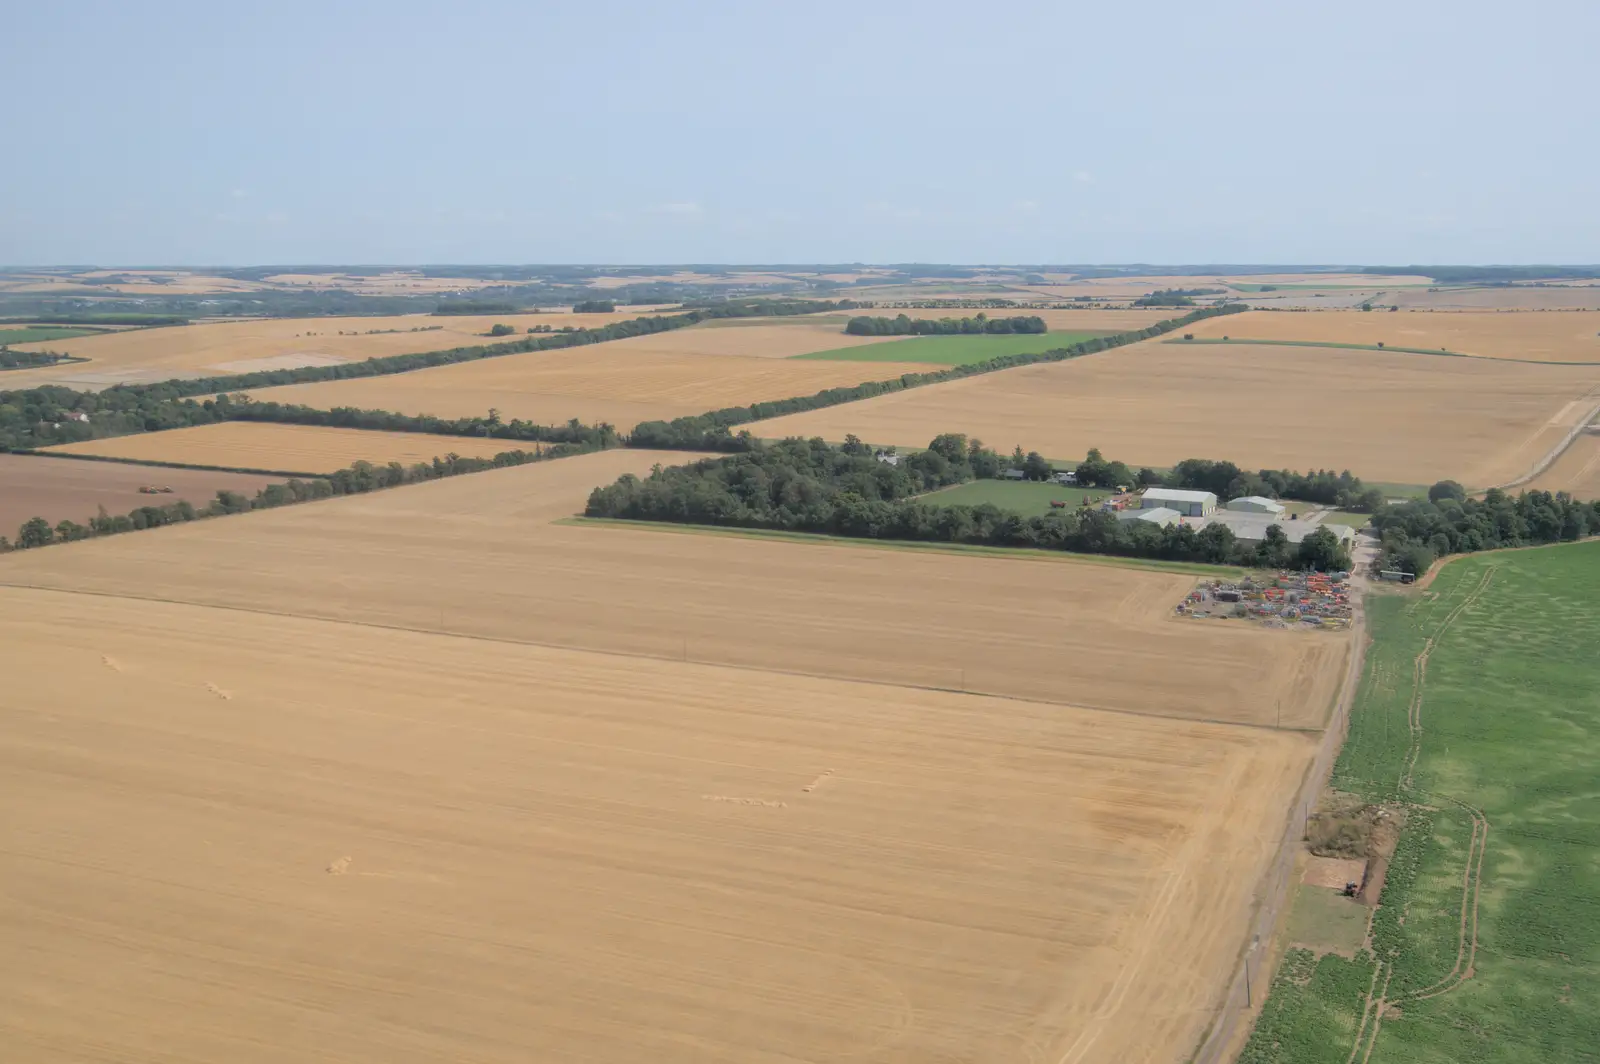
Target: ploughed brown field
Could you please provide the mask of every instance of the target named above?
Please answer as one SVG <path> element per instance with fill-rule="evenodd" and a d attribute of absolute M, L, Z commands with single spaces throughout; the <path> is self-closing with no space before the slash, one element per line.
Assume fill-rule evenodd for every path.
<path fill-rule="evenodd" d="M 491 458 L 502 451 L 532 450 L 536 444 L 500 439 L 251 422 L 229 422 L 62 445 L 44 450 L 149 461 L 320 474 L 331 473 L 363 460 L 378 465 L 396 461 L 407 466 L 453 453 L 465 457 Z"/>
<path fill-rule="evenodd" d="M 479 316 L 425 315 L 217 321 L 15 345 L 16 350 L 50 350 L 91 360 L 6 373 L 7 388 L 29 388 L 51 383 L 93 391 L 118 383 L 142 383 L 177 378 L 192 378 L 322 365 L 497 342 L 485 335 L 495 323 L 503 323 L 516 328 L 515 340 L 534 326 L 593 328 L 640 316 L 632 307 L 610 314 L 557 313 Z"/>
<path fill-rule="evenodd" d="M 812 394 L 823 390 L 945 367 L 911 363 L 789 361 L 784 355 L 851 345 L 849 336 L 773 327 L 785 337 L 780 355 L 743 357 L 718 351 L 761 351 L 765 341 L 758 328 L 691 330 L 655 337 L 611 342 L 566 350 L 513 355 L 389 376 L 291 385 L 251 391 L 252 398 L 328 408 L 346 406 L 449 417 L 482 416 L 493 407 L 507 420 L 517 418 L 542 424 L 560 424 L 574 418 L 588 424 L 606 422 L 628 431 L 640 422 L 696 415 L 724 407 Z M 793 330 L 804 343 L 788 337 Z"/>
<path fill-rule="evenodd" d="M 283 478 L 246 474 L 154 467 L 0 453 L 0 534 L 14 540 L 21 523 L 40 516 L 54 526 L 64 519 L 86 525 L 102 505 L 110 516 L 123 515 L 142 506 L 169 504 L 180 499 L 202 508 L 222 489 L 253 497 L 259 490 Z M 172 487 L 172 494 L 145 494 L 138 491 L 141 486 Z"/>
<path fill-rule="evenodd" d="M 1346 469 L 1369 481 L 1424 485 L 1448 478 L 1479 487 L 1504 483 L 1531 469 L 1600 403 L 1600 367 L 1557 366 L 1379 351 L 1270 345 L 1192 345 L 1155 340 L 1065 362 L 1002 371 L 756 423 L 762 437 L 818 436 L 837 441 L 852 433 L 871 443 L 922 446 L 940 432 L 966 432 L 1005 452 L 1017 444 L 1055 459 L 1077 461 L 1092 447 L 1131 464 L 1161 467 L 1192 457 L 1230 460 L 1249 468 Z M 1325 314 L 1247 314 L 1202 323 L 1218 335 L 1242 336 L 1261 319 L 1302 339 Z M 1532 320 L 1550 315 L 1504 315 Z"/>
<path fill-rule="evenodd" d="M 1422 311 L 1381 312 L 1340 311 L 1275 313 L 1251 312 L 1206 320 L 1184 330 L 1199 337 L 1348 343 L 1447 350 L 1454 353 L 1516 360 L 1595 363 L 1591 375 L 1600 384 L 1600 312 Z"/>
<path fill-rule="evenodd" d="M 1189 577 L 1058 559 L 1031 561 L 552 523 L 598 482 L 684 456 L 622 451 L 0 557 L 0 799 L 11 813 L 0 821 L 0 1024 L 28 1059 L 478 1061 L 1184 1061 L 1235 970 L 1256 886 L 1312 751 L 1310 734 L 1197 720 L 1265 721 L 1281 699 L 1287 723 L 1320 725 L 1347 649 L 1342 639 L 1167 620 Z M 962 663 L 973 694 L 934 690 Z"/>

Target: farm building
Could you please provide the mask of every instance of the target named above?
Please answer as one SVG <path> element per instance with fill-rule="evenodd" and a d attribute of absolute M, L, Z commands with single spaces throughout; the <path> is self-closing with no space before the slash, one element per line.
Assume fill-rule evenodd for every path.
<path fill-rule="evenodd" d="M 1153 487 L 1145 490 L 1141 498 L 1141 509 L 1167 508 L 1177 511 L 1180 515 L 1194 517 L 1210 516 L 1216 511 L 1218 499 L 1213 492 Z"/>
<path fill-rule="evenodd" d="M 1267 514 L 1274 515 L 1281 515 L 1285 509 L 1283 505 L 1271 499 L 1260 496 L 1248 496 L 1232 499 L 1226 504 L 1226 508 L 1230 511 Z"/>
<path fill-rule="evenodd" d="M 1117 515 L 1117 520 L 1134 520 L 1146 522 L 1166 527 L 1179 523 L 1183 515 L 1176 510 L 1165 507 L 1148 507 L 1121 511 Z"/>
<path fill-rule="evenodd" d="M 1223 510 L 1215 513 L 1207 518 L 1186 522 L 1197 530 L 1212 524 L 1221 524 L 1231 529 L 1238 540 L 1247 543 L 1257 543 L 1264 540 L 1268 526 L 1275 525 L 1282 529 L 1290 544 L 1297 544 L 1317 528 L 1325 528 L 1334 533 L 1341 543 L 1347 546 L 1353 545 L 1357 533 L 1350 526 L 1341 524 L 1316 524 L 1311 522 L 1284 520 L 1270 514 Z"/>
<path fill-rule="evenodd" d="M 1050 480 L 1057 484 L 1067 486 L 1073 486 L 1077 484 L 1077 476 L 1075 471 L 1069 470 L 1055 473 Z"/>

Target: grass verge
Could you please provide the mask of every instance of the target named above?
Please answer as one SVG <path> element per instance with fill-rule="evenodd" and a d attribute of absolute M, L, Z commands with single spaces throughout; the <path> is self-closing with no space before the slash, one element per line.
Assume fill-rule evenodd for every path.
<path fill-rule="evenodd" d="M 981 362 L 1004 355 L 1035 354 L 1067 347 L 1084 341 L 1114 334 L 1106 331 L 1071 331 L 1037 334 L 1012 334 L 929 336 L 808 353 L 791 357 L 797 360 L 853 361 L 858 362 L 901 362 L 948 365 L 965 365 Z"/>
<path fill-rule="evenodd" d="M 1058 551 L 912 541 L 866 539 L 764 529 L 749 529 L 670 522 L 658 522 L 576 516 L 558 520 L 556 524 L 603 526 L 697 535 L 714 535 L 781 540 L 790 542 L 869 549 L 903 550 L 992 556 L 1032 561 L 1100 565 L 1169 572 L 1231 580 L 1241 579 L 1247 571 L 1236 567 L 1083 554 Z"/>

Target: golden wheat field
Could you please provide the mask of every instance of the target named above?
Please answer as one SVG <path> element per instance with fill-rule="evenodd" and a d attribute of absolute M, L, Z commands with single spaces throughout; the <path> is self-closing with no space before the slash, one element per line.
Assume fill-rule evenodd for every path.
<path fill-rule="evenodd" d="M 381 465 L 393 461 L 409 466 L 453 453 L 465 457 L 491 458 L 500 451 L 531 450 L 535 444 L 486 438 L 250 422 L 223 423 L 61 445 L 43 450 L 113 457 L 122 459 L 327 475 L 361 460 Z"/>
<path fill-rule="evenodd" d="M 0 875 L 11 903 L 0 914 L 0 1023 L 29 1059 L 429 1062 L 543 1060 L 705 1062 L 1010 1060 L 1179 1063 L 1192 1051 L 1234 972 L 1258 882 L 1311 756 L 1311 735 L 1183 718 L 1266 719 L 1275 700 L 1316 727 L 1342 671 L 1344 640 L 1168 620 L 1191 577 L 1078 562 L 929 553 L 552 523 L 598 482 L 685 456 L 614 451 L 384 492 L 0 557 L 0 796 Z M 917 686 L 969 661 L 968 694 Z"/>
<path fill-rule="evenodd" d="M 491 343 L 485 334 L 497 322 L 514 326 L 518 337 L 534 326 L 593 328 L 638 316 L 626 310 L 610 314 L 547 313 L 519 315 L 423 315 L 210 321 L 183 326 L 134 330 L 106 335 L 16 345 L 16 349 L 61 351 L 90 361 L 8 372 L 7 387 L 26 388 L 50 384 L 93 390 L 119 383 L 136 383 L 322 365 Z"/>
<path fill-rule="evenodd" d="M 761 358 L 785 358 L 821 351 L 858 347 L 899 339 L 895 337 L 852 336 L 844 332 L 850 315 L 828 314 L 817 316 L 798 316 L 774 322 L 771 318 L 738 318 L 720 319 L 683 329 L 615 341 L 610 345 L 614 350 L 657 355 L 704 355 Z"/>
<path fill-rule="evenodd" d="M 163 599 L 594 650 L 899 685 L 949 688 L 1130 712 L 1249 723 L 1274 722 L 1317 728 L 1330 706 L 1345 643 L 1298 633 L 1178 622 L 1171 615 L 1195 578 L 1043 554 L 1015 559 L 663 531 L 632 526 L 552 523 L 581 511 L 590 490 L 623 474 L 692 460 L 681 452 L 616 450 L 217 521 L 5 557 L 0 579 L 120 595 L 145 595 L 156 570 Z"/>
<path fill-rule="evenodd" d="M 1600 286 L 1570 284 L 1566 285 L 1518 285 L 1495 287 L 1448 287 L 1385 293 L 1383 302 L 1397 304 L 1403 308 L 1461 310 L 1549 311 L 1567 310 L 1600 311 Z"/>
<path fill-rule="evenodd" d="M 1600 428 L 1592 428 L 1587 432 L 1578 436 L 1550 467 L 1525 485 L 1526 489 L 1555 492 L 1564 491 L 1579 499 L 1589 500 L 1600 499 Z"/>
<path fill-rule="evenodd" d="M 938 368 L 916 363 L 869 363 L 821 361 L 789 361 L 781 358 L 721 356 L 705 353 L 707 348 L 739 349 L 745 329 L 705 331 L 700 353 L 635 347 L 623 340 L 566 350 L 515 355 L 388 376 L 282 386 L 250 392 L 255 399 L 328 407 L 347 406 L 450 417 L 482 416 L 493 407 L 507 420 L 517 418 L 543 424 L 563 423 L 574 418 L 589 424 L 606 422 L 627 431 L 640 422 L 695 415 L 730 406 L 811 394 L 823 390 Z"/>
<path fill-rule="evenodd" d="M 1589 372 L 1600 384 L 1600 312 L 1388 312 L 1332 311 L 1312 313 L 1254 311 L 1205 320 L 1185 329 L 1199 337 L 1327 342 L 1406 347 L 1434 350 L 1442 348 L 1460 354 L 1527 361 L 1588 362 L 1596 364 Z"/>
<path fill-rule="evenodd" d="M 1065 362 L 1019 368 L 760 422 L 758 434 L 771 438 L 795 435 L 839 440 L 851 432 L 872 443 L 924 446 L 938 432 L 966 432 L 1005 452 L 1016 445 L 1062 460 L 1079 460 L 1091 446 L 1134 465 L 1168 466 L 1187 457 L 1226 459 L 1251 468 L 1348 469 L 1367 480 L 1421 485 L 1448 478 L 1479 487 L 1503 483 L 1534 467 L 1600 400 L 1600 367 L 1552 366 L 1389 352 L 1266 345 L 1189 345 L 1155 340 Z M 1326 315 L 1240 315 L 1306 325 Z M 1233 335 L 1232 318 L 1204 323 Z"/>

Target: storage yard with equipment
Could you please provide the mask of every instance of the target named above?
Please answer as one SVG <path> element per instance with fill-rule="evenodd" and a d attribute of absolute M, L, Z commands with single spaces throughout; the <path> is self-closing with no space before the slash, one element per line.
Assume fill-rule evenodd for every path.
<path fill-rule="evenodd" d="M 533 451 L 535 443 L 480 437 L 363 430 L 273 423 L 225 422 L 209 425 L 88 441 L 48 448 L 52 452 L 113 457 L 121 459 L 288 472 L 313 475 L 330 473 L 363 460 L 380 466 L 393 461 L 407 466 L 453 453 L 466 457 L 492 458 L 497 453 L 516 450 Z"/>

